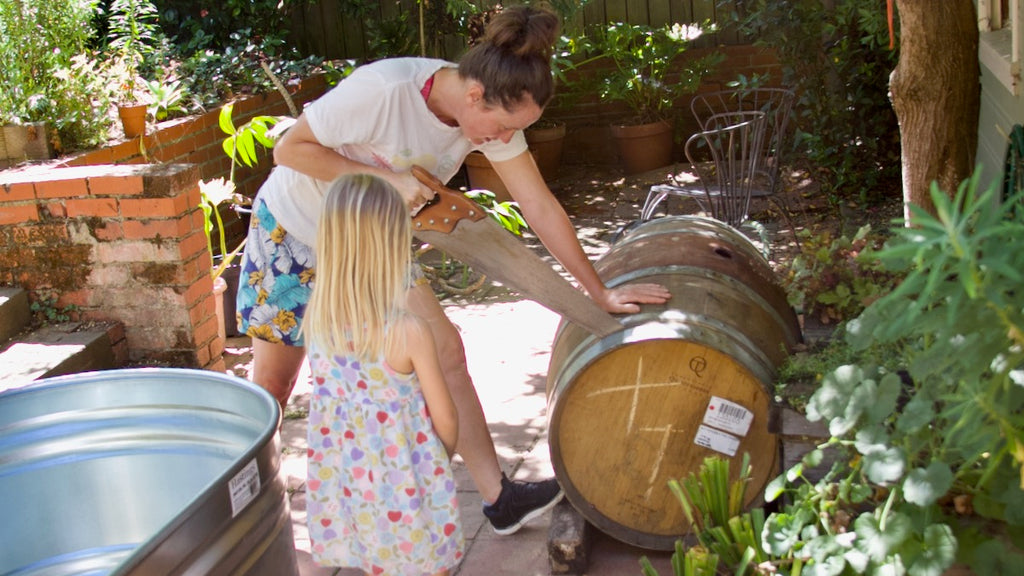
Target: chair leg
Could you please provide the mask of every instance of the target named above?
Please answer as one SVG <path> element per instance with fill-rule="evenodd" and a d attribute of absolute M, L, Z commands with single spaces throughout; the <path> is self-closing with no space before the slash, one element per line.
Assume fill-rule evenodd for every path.
<path fill-rule="evenodd" d="M 649 191 L 649 192 L 641 212 L 641 221 L 646 221 L 650 219 L 658 205 L 667 197 L 667 193 L 663 191 L 657 191 L 653 189 Z"/>

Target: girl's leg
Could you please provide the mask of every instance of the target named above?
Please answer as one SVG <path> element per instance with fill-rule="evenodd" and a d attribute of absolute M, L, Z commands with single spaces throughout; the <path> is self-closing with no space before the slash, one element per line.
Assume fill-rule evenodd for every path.
<path fill-rule="evenodd" d="M 283 411 L 296 382 L 305 354 L 305 348 L 272 343 L 256 338 L 252 339 L 253 366 L 251 380 L 258 385 L 270 392 L 278 401 Z"/>
<path fill-rule="evenodd" d="M 496 501 L 502 490 L 502 474 L 491 435 L 487 426 L 484 413 L 467 367 L 464 349 L 460 334 L 446 315 L 429 285 L 423 284 L 410 289 L 408 304 L 411 311 L 427 321 L 435 339 L 440 363 L 458 413 L 459 431 L 456 450 L 462 457 L 483 500 L 489 503 Z"/>
<path fill-rule="evenodd" d="M 443 570 L 438 572 L 432 575 L 433 576 L 449 576 L 450 572 L 447 568 Z"/>

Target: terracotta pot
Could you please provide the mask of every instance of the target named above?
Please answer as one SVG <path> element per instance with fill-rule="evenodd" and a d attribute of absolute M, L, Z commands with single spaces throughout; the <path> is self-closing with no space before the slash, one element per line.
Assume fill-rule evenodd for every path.
<path fill-rule="evenodd" d="M 528 145 L 536 160 L 539 169 L 545 180 L 552 180 L 557 178 L 562 158 L 564 141 L 566 133 L 566 127 L 564 123 L 559 123 L 553 126 L 529 128 L 524 132 Z"/>
<path fill-rule="evenodd" d="M 673 134 L 673 127 L 667 120 L 654 123 L 638 125 L 611 125 L 611 132 L 617 143 L 620 156 L 627 174 L 637 174 L 672 164 Z"/>
<path fill-rule="evenodd" d="M 216 277 L 213 282 L 213 291 L 215 303 L 215 312 L 217 321 L 218 335 L 222 342 L 226 341 L 225 316 L 225 307 L 224 303 L 225 293 L 228 287 L 226 280 L 222 277 Z"/>
<path fill-rule="evenodd" d="M 147 106 L 146 104 L 135 104 L 133 105 L 119 105 L 118 110 L 125 136 L 128 139 L 139 137 L 145 134 Z"/>
<path fill-rule="evenodd" d="M 512 199 L 507 189 L 493 168 L 489 160 L 480 152 L 475 151 L 468 154 L 464 162 L 467 172 L 470 189 L 481 189 L 490 191 L 495 194 L 496 201 L 501 202 L 508 201 Z"/>

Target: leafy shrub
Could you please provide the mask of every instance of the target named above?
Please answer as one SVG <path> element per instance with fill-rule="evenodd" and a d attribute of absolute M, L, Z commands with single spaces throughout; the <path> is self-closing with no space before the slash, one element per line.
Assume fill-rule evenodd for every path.
<path fill-rule="evenodd" d="M 870 225 L 865 225 L 851 238 L 844 235 L 835 238 L 829 233 L 805 229 L 798 233 L 800 252 L 795 256 L 783 281 L 791 305 L 804 313 L 805 317 L 814 317 L 824 324 L 832 324 L 856 317 L 869 305 L 894 287 L 902 275 L 885 269 L 875 256 L 882 247 L 887 235 L 872 231 Z"/>
<path fill-rule="evenodd" d="M 887 270 L 906 276 L 894 290 L 878 299 L 846 326 L 846 340 L 856 359 L 827 373 L 807 406 L 808 419 L 826 421 L 832 437 L 767 486 L 766 503 L 787 496 L 780 510 L 769 515 L 759 530 L 747 528 L 760 525 L 758 511 L 701 516 L 699 541 L 724 560 L 735 574 L 749 573 L 750 558 L 758 561 L 756 572 L 784 575 L 881 575 L 939 576 L 955 562 L 967 563 L 976 574 L 1010 574 L 1020 570 L 1024 547 L 1024 290 L 1024 216 L 1013 209 L 1024 197 L 1020 192 L 999 204 L 998 186 L 978 195 L 976 176 L 961 186 L 953 199 L 933 186 L 932 197 L 937 216 L 912 206 L 916 228 L 898 229 L 898 237 L 875 255 Z M 683 484 L 694 508 L 709 509 L 694 494 L 727 492 L 723 474 L 711 475 L 702 475 Z M 879 343 L 900 352 L 882 360 L 871 352 Z M 822 470 L 828 453 L 834 463 L 816 480 L 811 479 L 810 469 Z"/>
<path fill-rule="evenodd" d="M 795 145 L 803 148 L 809 164 L 817 168 L 826 192 L 841 198 L 851 198 L 868 204 L 877 202 L 893 189 L 899 189 L 900 165 L 900 147 L 898 123 L 888 97 L 888 78 L 897 61 L 898 53 L 888 48 L 889 36 L 884 4 L 874 0 L 837 0 L 824 9 L 820 0 L 758 0 L 741 4 L 745 13 L 737 15 L 743 31 L 778 53 L 783 69 L 783 82 L 799 94 L 794 116 L 798 132 Z"/>
<path fill-rule="evenodd" d="M 88 48 L 90 42 L 94 40 L 91 24 L 95 14 L 95 2 L 91 0 L 69 0 L 58 2 L 47 0 L 22 0 L 18 2 L 0 2 L 0 98 L 0 123 L 46 122 L 56 130 L 55 149 L 74 149 L 94 145 L 106 139 L 106 129 L 98 120 L 105 116 L 108 103 L 103 97 L 97 72 L 100 67 Z"/>

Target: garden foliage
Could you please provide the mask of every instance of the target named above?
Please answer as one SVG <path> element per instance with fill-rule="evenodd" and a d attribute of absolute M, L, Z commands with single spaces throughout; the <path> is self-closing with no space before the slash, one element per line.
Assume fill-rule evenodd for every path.
<path fill-rule="evenodd" d="M 766 502 L 783 502 L 780 510 L 767 516 L 757 538 L 751 539 L 749 530 L 731 531 L 733 525 L 759 518 L 754 512 L 697 523 L 703 555 L 710 547 L 735 574 L 771 573 L 808 576 L 882 575 L 939 576 L 956 562 L 966 563 L 978 574 L 1014 574 L 1024 562 L 1024 372 L 1024 209 L 1024 194 L 1017 192 L 1001 203 L 997 186 L 979 194 L 976 177 L 964 183 L 952 197 L 932 186 L 936 216 L 912 206 L 915 228 L 896 229 L 894 238 L 874 255 L 886 270 L 905 276 L 898 286 L 868 306 L 861 315 L 846 324 L 845 337 L 855 360 L 828 372 L 806 406 L 808 420 L 827 422 L 831 438 L 766 487 Z M 728 489 L 721 474 L 699 478 L 722 492 Z M 723 547 L 741 555 L 728 561 Z M 686 495 L 698 493 L 691 478 Z M 886 355 L 876 354 L 880 345 L 890 349 Z"/>
<path fill-rule="evenodd" d="M 874 0 L 837 0 L 824 9 L 821 0 L 757 0 L 743 3 L 744 13 L 736 15 L 744 32 L 756 40 L 756 44 L 770 47 L 778 54 L 783 70 L 782 84 L 795 89 L 799 99 L 793 111 L 798 132 L 795 144 L 816 172 L 816 177 L 833 197 L 852 199 L 869 204 L 876 203 L 892 190 L 899 190 L 900 150 L 898 122 L 888 97 L 888 79 L 897 62 L 898 50 L 890 49 L 885 3 Z"/>

